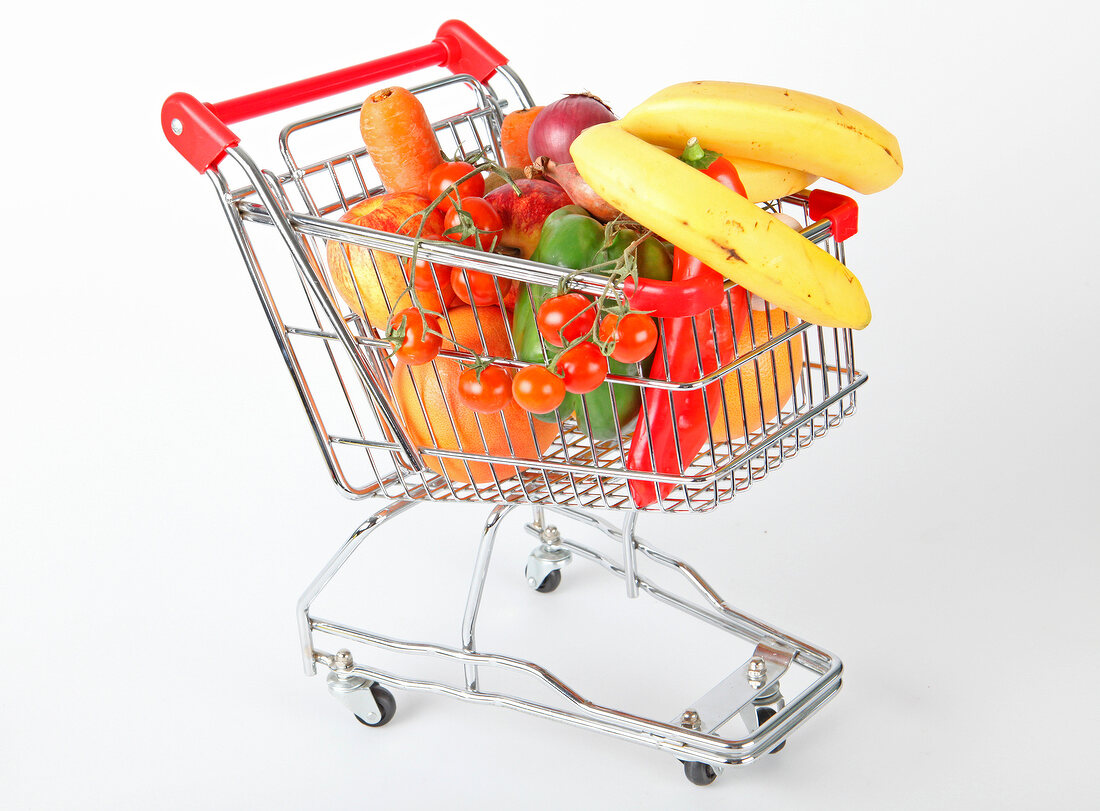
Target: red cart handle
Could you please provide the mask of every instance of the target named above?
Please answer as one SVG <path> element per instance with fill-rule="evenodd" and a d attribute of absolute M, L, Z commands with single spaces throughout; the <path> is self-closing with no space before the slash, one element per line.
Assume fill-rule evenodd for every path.
<path fill-rule="evenodd" d="M 808 214 L 812 222 L 827 218 L 830 222 L 833 239 L 837 242 L 841 242 L 856 234 L 858 230 L 858 206 L 855 200 L 847 196 L 821 189 L 813 189 L 808 196 Z"/>
<path fill-rule="evenodd" d="M 507 59 L 469 26 L 458 20 L 449 20 L 441 25 L 435 38 L 430 44 L 332 72 L 213 104 L 204 104 L 187 93 L 176 93 L 168 97 L 161 110 L 162 128 L 169 142 L 201 173 L 216 165 L 224 156 L 226 148 L 239 144 L 239 139 L 227 125 L 281 110 L 427 67 L 443 66 L 455 74 L 468 74 L 485 83 L 500 66 L 507 64 Z"/>

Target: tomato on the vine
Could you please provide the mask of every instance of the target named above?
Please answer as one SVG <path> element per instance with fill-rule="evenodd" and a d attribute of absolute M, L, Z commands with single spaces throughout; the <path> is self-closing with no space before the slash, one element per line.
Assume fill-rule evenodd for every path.
<path fill-rule="evenodd" d="M 512 382 L 512 395 L 516 403 L 527 412 L 538 414 L 543 414 L 558 408 L 565 398 L 566 390 L 563 380 L 544 366 L 532 365 L 519 370 Z"/>
<path fill-rule="evenodd" d="M 425 259 L 417 258 L 413 271 L 412 281 L 416 289 L 422 291 L 436 289 L 437 285 L 441 288 L 450 283 L 452 272 L 452 267 L 438 263 L 432 263 Z"/>
<path fill-rule="evenodd" d="M 510 279 L 501 279 L 502 296 L 505 308 L 510 311 L 515 309 L 521 282 Z"/>
<path fill-rule="evenodd" d="M 595 390 L 604 380 L 609 370 L 607 359 L 596 345 L 590 341 L 584 341 L 568 349 L 560 355 L 557 361 L 557 367 L 561 374 L 566 390 L 573 393 L 582 394 Z"/>
<path fill-rule="evenodd" d="M 642 313 L 628 313 L 620 317 L 614 314 L 608 314 L 601 322 L 598 335 L 602 341 L 615 341 L 610 357 L 624 363 L 636 363 L 642 361 L 654 351 L 658 338 L 657 325 L 649 315 Z"/>
<path fill-rule="evenodd" d="M 420 365 L 433 360 L 437 355 L 442 343 L 439 320 L 435 316 L 422 314 L 415 306 L 398 311 L 390 320 L 390 336 L 397 346 L 395 353 L 399 359 L 410 365 Z"/>
<path fill-rule="evenodd" d="M 496 365 L 489 365 L 479 370 L 475 368 L 465 369 L 458 378 L 458 399 L 467 407 L 481 414 L 492 414 L 501 411 L 512 399 L 512 378 L 504 368 Z"/>
<path fill-rule="evenodd" d="M 430 172 L 428 183 L 428 197 L 433 200 L 445 191 L 449 191 L 438 207 L 444 214 L 454 208 L 454 197 L 456 193 L 460 200 L 464 201 L 468 198 L 481 198 L 485 191 L 485 180 L 483 174 L 478 174 L 454 186 L 461 178 L 474 170 L 474 166 L 464 161 L 442 162 Z"/>
<path fill-rule="evenodd" d="M 478 247 L 489 252 L 499 241 L 503 228 L 503 223 L 499 214 L 488 201 L 480 197 L 471 197 L 461 199 L 462 212 L 453 207 L 447 214 L 444 223 L 446 238 L 473 247 Z M 446 232 L 453 228 L 461 230 L 446 235 Z M 475 234 L 472 229 L 478 229 Z"/>
<path fill-rule="evenodd" d="M 450 280 L 451 285 L 456 294 L 464 303 L 484 306 L 498 303 L 496 277 L 490 274 L 457 267 L 452 269 Z M 505 284 L 501 283 L 501 293 L 505 293 Z"/>
<path fill-rule="evenodd" d="M 580 293 L 569 293 L 547 299 L 539 308 L 536 318 L 536 324 L 539 332 L 546 341 L 555 346 L 562 346 L 587 334 L 595 321 L 596 311 L 590 300 Z"/>

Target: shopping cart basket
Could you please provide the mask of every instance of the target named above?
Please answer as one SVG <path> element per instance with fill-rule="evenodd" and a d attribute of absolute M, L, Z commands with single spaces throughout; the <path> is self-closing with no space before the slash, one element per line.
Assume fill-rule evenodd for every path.
<path fill-rule="evenodd" d="M 426 68 L 444 66 L 453 74 L 410 89 L 428 110 L 445 154 L 498 158 L 504 111 L 534 106 L 526 87 L 501 54 L 461 21 L 448 21 L 430 44 L 336 72 L 211 105 L 179 92 L 168 98 L 161 113 L 165 136 L 184 157 L 211 180 L 333 480 L 351 498 L 385 498 L 391 502 L 359 526 L 303 594 L 297 612 L 305 670 L 329 667 L 328 687 L 365 725 L 385 725 L 396 710 L 391 688 L 425 690 L 523 711 L 598 730 L 674 753 L 694 784 L 711 783 L 724 764 L 742 764 L 779 749 L 789 735 L 841 687 L 841 663 L 835 656 L 730 607 L 691 567 L 634 534 L 640 508 L 630 482 L 655 482 L 656 498 L 643 509 L 668 513 L 707 512 L 763 478 L 833 428 L 855 409 L 855 389 L 867 379 L 855 369 L 851 330 L 824 328 L 797 320 L 727 283 L 725 309 L 685 313 L 667 282 L 616 281 L 616 294 L 651 303 L 657 318 L 731 318 L 738 297 L 754 311 L 740 332 L 733 360 L 699 365 L 698 378 L 686 381 L 625 374 L 609 375 L 611 397 L 632 387 L 669 396 L 719 386 L 722 398 L 702 398 L 711 434 L 698 454 L 674 473 L 642 471 L 626 463 L 632 433 L 651 429 L 649 407 L 607 437 L 591 429 L 583 399 L 576 414 L 547 422 L 474 414 L 442 396 L 448 371 L 470 355 L 448 345 L 418 374 L 394 364 L 381 319 L 363 301 L 381 292 L 388 310 L 396 305 L 387 267 L 405 272 L 396 289 L 408 284 L 410 258 L 494 274 L 498 302 L 472 308 L 476 350 L 505 368 L 521 368 L 503 296 L 513 284 L 559 285 L 590 294 L 603 292 L 608 279 L 455 244 L 426 241 L 337 221 L 341 213 L 384 190 L 358 134 L 359 103 L 288 124 L 277 139 L 285 169 L 261 170 L 228 125 Z M 748 642 L 752 654 L 720 683 L 667 721 L 649 719 L 589 702 L 548 671 L 532 662 L 478 650 L 474 630 L 496 533 L 503 519 L 520 504 L 534 511 L 525 530 L 537 540 L 524 572 L 529 586 L 543 594 L 558 587 L 563 567 L 575 557 L 591 560 L 625 581 L 628 597 L 647 594 Z M 485 502 L 493 506 L 484 529 L 466 605 L 460 647 L 398 640 L 314 616 L 311 604 L 367 536 L 391 519 L 423 501 Z M 854 202 L 815 190 L 768 202 L 765 207 L 797 217 L 803 235 L 844 262 L 843 240 L 849 233 Z M 325 653 L 318 645 L 319 636 L 402 653 L 429 654 L 463 666 L 457 683 L 405 678 L 354 661 L 348 649 Z M 556 694 L 562 706 L 481 689 L 479 677 L 488 667 L 519 671 Z M 639 563 L 679 571 L 693 596 L 684 596 L 640 572 Z M 559 517 L 614 544 L 608 553 L 564 536 L 553 522 Z M 369 259 L 367 279 L 338 264 L 352 249 Z M 593 508 L 621 512 L 618 526 L 588 511 Z M 798 694 L 783 695 L 781 681 L 803 684 Z M 445 332 L 460 330 L 444 312 Z M 695 327 L 696 353 L 704 346 Z"/>

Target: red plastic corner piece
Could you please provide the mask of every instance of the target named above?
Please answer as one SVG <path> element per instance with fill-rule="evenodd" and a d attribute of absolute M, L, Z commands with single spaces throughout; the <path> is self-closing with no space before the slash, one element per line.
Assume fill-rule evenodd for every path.
<path fill-rule="evenodd" d="M 468 74 L 482 82 L 487 82 L 499 66 L 507 64 L 507 58 L 497 50 L 468 25 L 460 20 L 448 20 L 441 25 L 434 41 L 442 44 L 448 53 L 442 64 L 454 74 Z"/>
<path fill-rule="evenodd" d="M 207 106 L 191 95 L 184 93 L 176 93 L 169 96 L 162 107 L 161 117 L 162 127 L 167 139 L 196 170 L 203 173 L 218 163 L 224 155 L 227 147 L 239 145 L 239 139 Z"/>
<path fill-rule="evenodd" d="M 821 189 L 811 190 L 808 199 L 810 220 L 815 221 L 826 218 L 830 221 L 834 240 L 841 242 L 856 234 L 858 230 L 858 207 L 856 201 L 847 196 Z"/>

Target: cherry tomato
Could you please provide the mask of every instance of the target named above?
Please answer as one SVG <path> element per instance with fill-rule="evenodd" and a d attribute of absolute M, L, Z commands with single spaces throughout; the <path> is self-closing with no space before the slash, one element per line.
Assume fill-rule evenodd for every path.
<path fill-rule="evenodd" d="M 410 365 L 418 365 L 426 363 L 435 358 L 441 346 L 442 340 L 440 335 L 427 332 L 425 325 L 426 321 L 428 327 L 438 333 L 440 329 L 438 318 L 431 315 L 424 316 L 414 306 L 400 311 L 393 316 L 390 323 L 391 331 L 395 333 L 400 329 L 404 319 L 404 335 L 395 335 L 395 343 L 399 343 L 395 353 L 399 359 Z"/>
<path fill-rule="evenodd" d="M 453 233 L 445 236 L 449 239 L 473 247 L 478 247 L 489 252 L 499 241 L 503 228 L 501 217 L 489 202 L 480 197 L 471 197 L 461 199 L 462 212 L 453 207 L 447 214 L 444 222 L 445 231 L 458 226 L 464 229 L 469 233 Z M 475 234 L 469 231 L 471 225 L 480 232 Z"/>
<path fill-rule="evenodd" d="M 541 414 L 552 411 L 563 403 L 566 392 L 563 380 L 542 366 L 532 365 L 521 369 L 515 376 L 512 383 L 512 394 L 515 401 L 524 410 L 532 413 Z"/>
<path fill-rule="evenodd" d="M 621 317 L 612 313 L 605 316 L 600 325 L 599 334 L 602 341 L 616 341 L 610 357 L 624 363 L 637 363 L 649 356 L 655 349 L 658 337 L 657 325 L 650 316 L 642 313 L 629 313 Z"/>
<path fill-rule="evenodd" d="M 562 353 L 557 362 L 557 367 L 562 375 L 565 388 L 569 392 L 583 394 L 596 389 L 604 380 L 608 372 L 608 364 L 607 359 L 595 344 L 589 341 L 584 341 Z"/>
<path fill-rule="evenodd" d="M 432 264 L 428 260 L 417 258 L 413 272 L 413 284 L 417 290 L 435 290 L 437 285 L 441 288 L 451 283 L 452 267 L 438 263 Z"/>
<path fill-rule="evenodd" d="M 579 293 L 571 293 L 549 298 L 540 306 L 536 319 L 537 327 L 544 340 L 555 346 L 562 346 L 588 333 L 595 321 L 596 311 L 587 297 Z"/>
<path fill-rule="evenodd" d="M 501 411 L 512 399 L 512 378 L 504 368 L 490 364 L 479 371 L 473 368 L 463 371 L 458 378 L 458 398 L 467 407 L 481 414 L 492 414 Z"/>
<path fill-rule="evenodd" d="M 451 285 L 457 296 L 467 304 L 475 304 L 479 306 L 498 304 L 496 277 L 490 274 L 461 268 L 453 268 L 450 279 Z M 501 287 L 501 294 L 505 292 L 507 280 L 502 280 Z"/>
<path fill-rule="evenodd" d="M 515 280 L 501 279 L 502 294 L 505 307 L 508 310 L 514 310 L 516 303 L 521 283 Z"/>
<path fill-rule="evenodd" d="M 460 200 L 474 197 L 481 198 L 485 191 L 485 182 L 483 174 L 478 174 L 460 183 L 454 189 L 450 187 L 475 168 L 469 163 L 462 161 L 440 163 L 431 171 L 428 181 L 428 197 L 433 200 L 445 191 L 450 191 L 437 208 L 445 214 L 453 209 L 455 191 Z"/>

